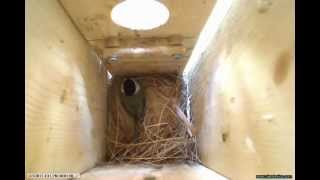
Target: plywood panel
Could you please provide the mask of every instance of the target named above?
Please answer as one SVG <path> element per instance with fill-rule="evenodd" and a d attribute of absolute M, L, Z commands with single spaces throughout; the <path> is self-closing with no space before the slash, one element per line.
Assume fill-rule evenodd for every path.
<path fill-rule="evenodd" d="M 89 48 L 88 43 L 83 39 L 61 7 L 58 1 L 54 0 L 27 0 L 26 57 L 26 173 L 32 172 L 36 173 L 41 172 L 80 172 L 91 167 L 104 156 L 104 136 L 106 113 L 106 99 L 105 76 L 104 67 L 100 65 L 101 62 Z"/>
<path fill-rule="evenodd" d="M 176 73 L 180 72 L 189 58 L 190 50 L 182 46 L 167 46 L 152 46 L 146 47 L 137 46 L 126 48 L 105 48 L 103 54 L 104 61 L 109 71 L 113 74 L 122 74 L 126 75 L 135 74 L 141 74 L 164 73 Z"/>
<path fill-rule="evenodd" d="M 215 3 L 215 0 L 203 0 L 199 1 L 189 0 L 188 1 L 182 0 L 161 0 L 168 8 L 171 14 L 168 22 L 164 25 L 153 30 L 141 31 L 135 31 L 124 28 L 121 27 L 112 22 L 110 15 L 112 8 L 121 1 L 115 0 L 60 0 L 61 3 L 78 29 L 85 38 L 95 49 L 102 57 L 103 52 L 106 47 L 106 40 L 111 37 L 114 37 L 126 40 L 131 39 L 155 38 L 157 39 L 170 37 L 174 35 L 177 35 L 181 37 L 183 42 L 183 46 L 191 50 L 202 28 L 206 21 L 211 10 Z M 123 48 L 122 44 L 119 48 Z"/>
<path fill-rule="evenodd" d="M 194 52 L 199 51 L 200 55 L 191 60 L 197 65 L 187 71 L 192 78 L 190 82 L 192 97 L 192 107 L 193 117 L 199 130 L 199 145 L 202 162 L 208 167 L 228 176 L 233 179 L 255 179 L 257 174 L 285 174 L 294 175 L 294 62 L 293 1 L 289 0 L 276 1 L 268 0 L 261 1 L 241 0 L 232 0 L 230 8 L 225 14 L 220 14 L 223 18 L 216 32 L 214 27 L 210 26 L 213 22 L 206 27 L 209 34 L 214 33 L 211 38 L 203 37 L 210 42 L 208 47 L 199 45 L 204 42 L 197 42 Z M 221 1 L 221 8 L 213 11 L 223 12 L 223 8 L 227 8 L 230 1 Z M 217 17 L 211 21 L 220 21 Z"/>
<path fill-rule="evenodd" d="M 165 37 L 174 34 L 179 34 L 185 37 L 196 37 L 201 30 L 216 0 L 203 0 L 199 1 L 189 0 L 162 0 L 161 2 L 167 6 L 170 12 L 170 18 L 167 24 L 153 30 L 136 32 L 120 27 L 113 23 L 110 17 L 110 12 L 115 5 L 122 1 L 114 0 L 61 0 L 63 5 L 87 40 L 91 41 L 95 40 L 104 39 L 110 36 L 134 36 L 138 35 L 142 37 Z"/>
<path fill-rule="evenodd" d="M 130 179 L 141 180 L 157 180 L 155 179 L 164 180 L 180 180 L 178 179 L 185 180 L 227 180 L 227 178 L 203 166 L 199 165 L 188 165 L 182 164 L 180 165 L 168 165 L 157 167 L 149 166 L 149 167 L 141 165 L 132 165 L 112 166 L 98 167 L 91 170 L 85 173 L 81 176 L 81 180 L 102 180 L 109 179 L 126 180 Z"/>
<path fill-rule="evenodd" d="M 184 66 L 187 61 L 188 60 L 184 58 L 180 59 L 169 58 L 163 59 L 147 58 L 144 58 L 140 59 L 122 59 L 117 62 L 106 63 L 106 67 L 107 67 L 109 72 L 113 75 L 128 75 L 157 74 L 161 73 L 168 74 L 172 73 L 181 74 L 181 72 Z"/>

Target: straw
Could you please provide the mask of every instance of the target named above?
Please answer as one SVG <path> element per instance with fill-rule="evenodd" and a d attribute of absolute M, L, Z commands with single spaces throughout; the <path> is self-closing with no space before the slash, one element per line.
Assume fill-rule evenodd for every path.
<path fill-rule="evenodd" d="M 108 125 L 107 134 L 107 143 L 109 154 L 107 161 L 117 164 L 126 163 L 140 163 L 163 164 L 188 161 L 194 161 L 199 162 L 199 158 L 197 153 L 196 138 L 192 133 L 192 125 L 191 120 L 187 118 L 183 111 L 185 107 L 179 104 L 181 101 L 181 89 L 179 79 L 173 75 L 166 76 L 156 75 L 135 78 L 144 90 L 146 99 L 145 114 L 141 121 L 136 121 L 127 114 L 120 101 L 119 92 L 117 88 L 121 82 L 121 78 L 114 84 L 115 88 L 111 92 L 110 100 L 111 114 Z M 136 133 L 139 136 L 135 137 Z"/>

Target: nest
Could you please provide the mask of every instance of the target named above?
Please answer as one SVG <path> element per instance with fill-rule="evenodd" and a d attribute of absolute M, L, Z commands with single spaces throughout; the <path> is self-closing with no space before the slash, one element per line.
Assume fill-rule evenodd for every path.
<path fill-rule="evenodd" d="M 143 118 L 137 122 L 127 113 L 120 101 L 119 92 L 120 80 L 115 80 L 112 86 L 109 106 L 111 110 L 109 113 L 109 117 L 107 133 L 108 162 L 117 164 L 122 163 L 142 163 L 161 164 L 183 162 L 190 161 L 199 162 L 196 142 L 196 138 L 193 133 L 192 123 L 186 116 L 184 112 L 185 106 L 181 92 L 181 82 L 175 75 L 167 76 L 153 75 L 155 76 L 135 77 L 144 90 L 145 100 L 146 98 L 145 110 Z"/>

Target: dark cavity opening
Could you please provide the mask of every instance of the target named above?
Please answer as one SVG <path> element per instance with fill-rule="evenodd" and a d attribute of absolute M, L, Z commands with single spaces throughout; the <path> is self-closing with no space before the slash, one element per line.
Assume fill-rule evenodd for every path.
<path fill-rule="evenodd" d="M 134 81 L 130 79 L 126 79 L 124 82 L 123 87 L 124 93 L 126 96 L 130 96 L 134 95 L 134 94 L 136 90 L 136 86 Z"/>

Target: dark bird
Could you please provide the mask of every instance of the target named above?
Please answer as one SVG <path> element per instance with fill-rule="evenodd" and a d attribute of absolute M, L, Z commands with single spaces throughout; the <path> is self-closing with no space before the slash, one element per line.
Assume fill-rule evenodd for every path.
<path fill-rule="evenodd" d="M 122 83 L 121 86 L 121 91 L 120 96 L 121 102 L 123 106 L 128 113 L 136 122 L 137 123 L 141 122 L 144 116 L 145 106 L 145 100 L 146 102 L 143 86 L 142 88 L 138 81 L 132 78 L 125 78 Z"/>

